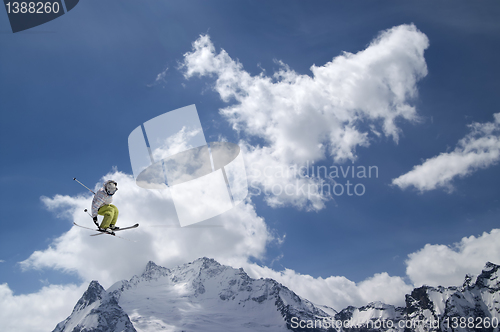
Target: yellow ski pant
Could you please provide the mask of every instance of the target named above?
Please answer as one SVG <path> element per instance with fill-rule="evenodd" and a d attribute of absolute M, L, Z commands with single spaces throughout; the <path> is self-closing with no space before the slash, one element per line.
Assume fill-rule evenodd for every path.
<path fill-rule="evenodd" d="M 101 223 L 100 227 L 104 229 L 108 228 L 111 225 L 115 225 L 119 214 L 117 207 L 112 204 L 107 204 L 109 205 L 103 205 L 103 206 L 99 208 L 98 213 L 99 215 L 103 215 L 104 217 L 103 221 Z"/>

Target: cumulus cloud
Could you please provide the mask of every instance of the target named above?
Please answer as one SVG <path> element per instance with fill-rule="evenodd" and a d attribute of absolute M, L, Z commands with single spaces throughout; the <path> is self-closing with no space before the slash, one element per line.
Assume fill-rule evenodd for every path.
<path fill-rule="evenodd" d="M 163 143 L 157 148 L 153 150 L 152 154 L 154 160 L 161 160 L 167 158 L 176 154 L 193 148 L 193 146 L 189 144 L 190 139 L 200 134 L 201 129 L 188 130 L 184 126 L 179 132 L 171 136 L 167 137 Z"/>
<path fill-rule="evenodd" d="M 7 284 L 0 284 L 0 330 L 7 332 L 44 332 L 53 330 L 58 322 L 64 320 L 71 312 L 73 307 L 86 289 L 89 284 L 84 284 L 80 286 L 70 285 L 64 286 L 56 285 L 52 285 L 42 288 L 39 292 L 25 295 L 14 295 L 12 291 Z"/>
<path fill-rule="evenodd" d="M 262 174 L 265 167 L 271 164 L 284 169 L 295 163 L 299 166 L 330 158 L 337 162 L 357 159 L 357 147 L 366 147 L 382 133 L 398 142 L 400 131 L 395 122 L 402 120 L 413 122 L 418 120 L 416 110 L 410 103 L 417 94 L 416 83 L 428 73 L 423 52 L 428 46 L 428 38 L 413 25 L 402 25 L 382 32 L 363 50 L 355 54 L 346 52 L 322 66 L 311 65 L 312 76 L 298 74 L 286 65 L 279 61 L 280 69 L 271 77 L 264 74 L 253 76 L 243 69 L 243 65 L 232 59 L 226 51 L 217 52 L 208 35 L 203 35 L 193 43 L 193 50 L 185 54 L 182 68 L 187 79 L 196 76 L 210 76 L 215 78 L 214 89 L 224 101 L 233 104 L 219 111 L 234 127 L 249 138 L 258 137 L 265 142 L 265 146 L 252 146 L 245 141 L 240 144 L 246 146 L 246 157 L 253 169 L 260 169 Z M 324 207 L 324 201 L 330 198 L 323 193 L 314 189 L 308 192 L 297 191 L 293 194 L 279 194 L 266 196 L 268 203 L 273 206 L 292 205 L 301 208 L 316 210 Z M 254 177 L 251 181 L 269 192 L 279 181 Z M 296 177 L 281 179 L 279 185 L 296 185 Z M 304 180 L 313 186 L 318 184 L 315 179 Z"/>
<path fill-rule="evenodd" d="M 500 159 L 500 113 L 495 113 L 493 122 L 481 123 L 474 123 L 470 125 L 470 132 L 463 138 L 458 143 L 456 147 L 452 152 L 442 153 L 437 156 L 427 159 L 423 164 L 415 166 L 411 171 L 393 180 L 392 183 L 403 189 L 412 186 L 422 192 L 439 188 L 446 188 L 451 191 L 452 187 L 451 181 L 458 177 L 463 177 L 468 176 L 477 171 L 491 166 L 497 164 Z"/>
<path fill-rule="evenodd" d="M 331 276 L 327 278 L 315 278 L 309 275 L 299 274 L 293 270 L 287 269 L 278 272 L 266 267 L 262 267 L 255 264 L 247 264 L 244 268 L 251 277 L 258 278 L 271 278 L 281 283 L 289 288 L 299 295 L 304 297 L 316 304 L 326 305 L 337 310 L 341 310 L 350 305 L 357 306 L 362 306 L 374 301 L 379 301 L 396 305 L 404 305 L 404 295 L 410 293 L 413 286 L 406 284 L 402 277 L 394 276 L 390 276 L 386 272 L 378 273 L 362 282 L 356 283 L 343 276 Z"/>
<path fill-rule="evenodd" d="M 500 229 L 494 229 L 489 233 L 484 233 L 478 237 L 473 236 L 461 238 L 463 239 L 452 246 L 427 244 L 424 248 L 408 256 L 406 273 L 416 286 L 427 285 L 434 286 L 443 285 L 447 286 L 454 285 L 461 285 L 466 274 L 478 275 L 487 261 L 500 264 Z"/>
<path fill-rule="evenodd" d="M 258 278 L 262 277 L 272 278 L 288 287 L 298 294 L 315 303 L 330 306 L 338 311 L 350 305 L 363 306 L 370 302 L 377 301 L 395 305 L 404 306 L 405 294 L 409 294 L 413 288 L 424 285 L 435 286 L 458 286 L 463 284 L 466 274 L 478 276 L 487 261 L 500 264 L 500 229 L 493 229 L 490 233 L 485 232 L 480 236 L 464 237 L 461 241 L 450 246 L 437 244 L 435 245 L 427 244 L 421 250 L 409 254 L 406 263 L 406 275 L 411 282 L 407 282 L 401 276 L 390 276 L 387 272 L 378 273 L 358 283 L 352 281 L 342 276 L 331 276 L 327 278 L 315 278 L 309 275 L 301 274 L 289 269 L 281 271 L 276 271 L 268 267 L 262 267 L 255 264 L 245 264 L 245 270 L 253 277 Z"/>

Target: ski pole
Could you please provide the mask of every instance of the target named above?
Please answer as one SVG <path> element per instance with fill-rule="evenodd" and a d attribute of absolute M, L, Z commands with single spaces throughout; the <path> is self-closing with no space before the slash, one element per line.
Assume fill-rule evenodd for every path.
<path fill-rule="evenodd" d="M 84 209 L 84 213 L 85 212 L 93 219 L 92 215 L 89 213 L 87 209 Z M 94 220 L 94 224 L 99 228 L 100 228 L 99 224 L 95 221 Z"/>
<path fill-rule="evenodd" d="M 90 189 L 87 187 L 82 183 L 75 178 L 72 179 L 74 180 L 80 184 L 91 192 L 95 195 L 96 195 L 95 192 L 94 192 Z M 97 197 L 99 200 L 105 204 L 106 204 L 104 200 L 101 198 Z"/>
<path fill-rule="evenodd" d="M 91 192 L 95 195 L 95 192 L 94 192 L 90 189 L 87 187 L 82 183 L 75 178 L 72 179 L 74 180 L 80 184 Z"/>
<path fill-rule="evenodd" d="M 85 211 L 92 219 L 92 216 L 88 211 L 87 209 L 84 209 L 84 213 Z"/>
<path fill-rule="evenodd" d="M 95 195 L 96 195 L 92 190 L 87 187 L 82 183 L 75 178 L 72 179 L 74 180 L 80 184 L 91 192 Z M 93 219 L 92 215 L 89 213 L 87 209 L 85 209 L 84 212 L 85 212 Z M 99 225 L 98 223 L 94 221 L 94 222 L 99 229 Z M 100 197 L 99 199 L 104 203 L 105 203 Z"/>

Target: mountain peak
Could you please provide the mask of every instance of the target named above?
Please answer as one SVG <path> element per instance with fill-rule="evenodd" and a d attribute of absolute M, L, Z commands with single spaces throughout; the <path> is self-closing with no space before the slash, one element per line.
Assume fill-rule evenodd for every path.
<path fill-rule="evenodd" d="M 98 281 L 94 280 L 90 283 L 88 288 L 80 299 L 75 306 L 73 310 L 73 312 L 75 312 L 94 303 L 94 302 L 99 301 L 103 298 L 104 294 L 106 293 L 104 289 L 99 283 Z"/>
<path fill-rule="evenodd" d="M 477 278 L 476 283 L 479 287 L 484 287 L 489 289 L 492 291 L 496 291 L 500 290 L 500 266 L 490 262 L 487 262 L 481 273 Z"/>
<path fill-rule="evenodd" d="M 500 265 L 498 265 L 488 261 L 485 265 L 485 266 L 482 271 L 485 272 L 489 272 L 493 270 L 498 270 L 500 267 Z"/>
<path fill-rule="evenodd" d="M 216 259 L 206 257 L 202 257 L 194 261 L 193 263 L 202 263 L 201 268 L 204 269 L 212 267 L 220 267 L 221 265 L 220 263 L 215 260 Z"/>
<path fill-rule="evenodd" d="M 149 272 L 149 271 L 157 269 L 159 266 L 155 263 L 153 261 L 149 261 L 146 266 L 144 272 L 145 274 L 145 272 Z"/>
<path fill-rule="evenodd" d="M 57 325 L 53 332 L 77 331 L 82 332 L 109 331 L 137 332 L 128 316 L 118 304 L 117 299 L 113 296 L 107 293 L 101 285 L 96 281 L 92 281 L 87 289 L 75 306 L 73 312 L 68 318 Z"/>
<path fill-rule="evenodd" d="M 156 264 L 152 261 L 149 261 L 146 266 L 141 276 L 147 280 L 156 279 L 162 276 L 163 276 L 167 275 L 170 271 L 168 268 L 162 267 Z"/>

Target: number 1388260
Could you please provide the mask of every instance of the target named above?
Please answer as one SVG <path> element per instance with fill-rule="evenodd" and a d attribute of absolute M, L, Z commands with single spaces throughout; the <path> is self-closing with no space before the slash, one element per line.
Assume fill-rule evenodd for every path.
<path fill-rule="evenodd" d="M 60 4 L 56 1 L 54 2 L 9 2 L 5 4 L 7 9 L 8 14 L 19 14 L 17 13 L 25 14 L 29 13 L 30 14 L 41 14 L 58 13 L 60 10 Z"/>
<path fill-rule="evenodd" d="M 479 328 L 477 329 L 486 328 L 497 328 L 499 325 L 499 319 L 496 317 L 489 318 L 491 317 L 445 317 L 442 322 L 442 327 L 450 328 L 454 329 L 459 328 Z"/>

